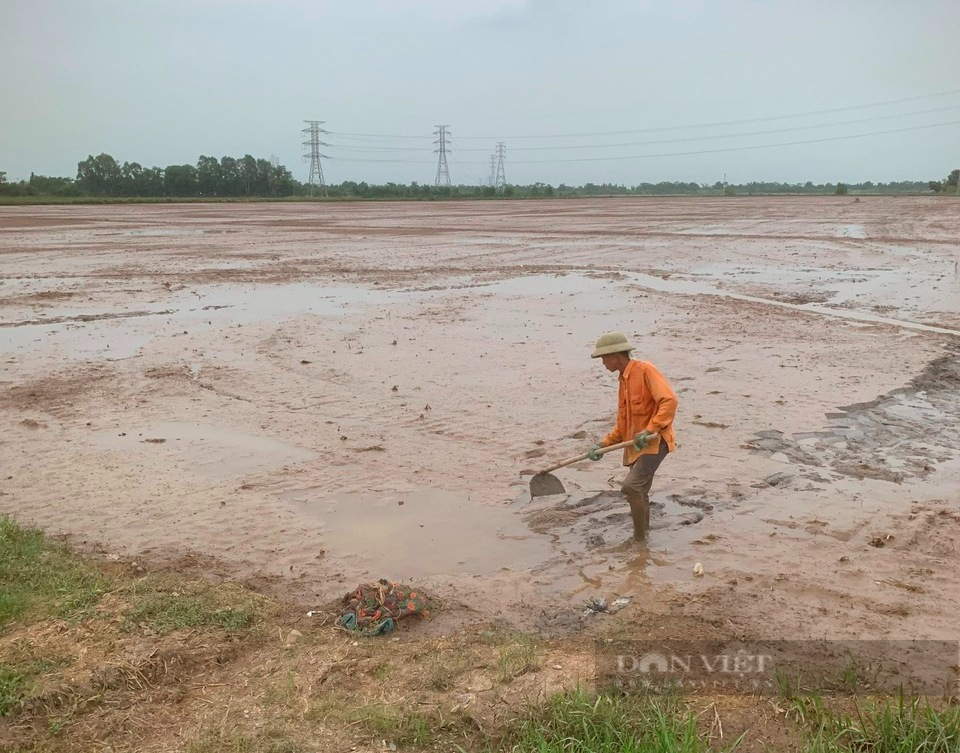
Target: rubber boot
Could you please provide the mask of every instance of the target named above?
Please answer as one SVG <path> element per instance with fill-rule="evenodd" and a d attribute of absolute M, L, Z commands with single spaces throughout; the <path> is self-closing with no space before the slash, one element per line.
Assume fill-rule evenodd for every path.
<path fill-rule="evenodd" d="M 625 493 L 630 508 L 634 531 L 634 537 L 638 540 L 645 540 L 649 526 L 650 514 L 648 497 L 634 491 Z"/>

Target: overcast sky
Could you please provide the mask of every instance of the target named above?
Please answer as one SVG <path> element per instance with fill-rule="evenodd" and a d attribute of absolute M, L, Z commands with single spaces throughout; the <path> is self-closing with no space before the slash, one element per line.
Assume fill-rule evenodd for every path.
<path fill-rule="evenodd" d="M 452 143 L 448 166 L 453 183 L 485 182 L 497 140 L 505 142 L 507 182 L 624 183 L 667 180 L 738 183 L 753 180 L 837 182 L 940 179 L 960 162 L 960 0 L 485 0 L 0 0 L 0 167 L 12 181 L 38 174 L 75 176 L 77 161 L 102 152 L 146 166 L 195 163 L 198 155 L 276 157 L 302 181 L 307 177 L 300 130 L 306 118 L 326 121 L 325 179 L 432 183 L 437 172 L 431 134 L 437 124 L 449 124 Z"/>

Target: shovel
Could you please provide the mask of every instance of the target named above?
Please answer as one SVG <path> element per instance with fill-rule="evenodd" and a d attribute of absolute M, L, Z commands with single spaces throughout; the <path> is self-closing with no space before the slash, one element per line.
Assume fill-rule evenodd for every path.
<path fill-rule="evenodd" d="M 562 482 L 555 476 L 551 472 L 565 466 L 587 459 L 589 455 L 585 453 L 578 456 L 564 460 L 535 474 L 530 480 L 530 489 L 531 497 L 547 496 L 566 493 Z M 596 451 L 602 454 L 634 445 L 633 439 L 627 441 L 600 448 Z M 659 443 L 660 436 L 655 434 L 649 438 L 649 442 Z"/>

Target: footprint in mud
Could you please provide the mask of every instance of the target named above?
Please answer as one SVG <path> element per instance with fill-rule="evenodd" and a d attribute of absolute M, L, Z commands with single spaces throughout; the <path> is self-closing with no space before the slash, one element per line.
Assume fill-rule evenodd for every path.
<path fill-rule="evenodd" d="M 656 530 L 696 524 L 703 520 L 705 514 L 700 511 L 695 511 L 682 514 L 678 516 L 658 521 L 651 521 L 651 529 Z"/>

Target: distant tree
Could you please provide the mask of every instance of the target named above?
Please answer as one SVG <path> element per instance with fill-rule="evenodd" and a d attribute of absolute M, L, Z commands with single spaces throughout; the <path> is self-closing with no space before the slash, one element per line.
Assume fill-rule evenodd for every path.
<path fill-rule="evenodd" d="M 834 195 L 848 195 L 848 188 L 846 184 L 842 183 L 838 183 L 834 191 Z"/>
<path fill-rule="evenodd" d="M 220 162 L 214 157 L 201 155 L 198 159 L 197 164 L 197 173 L 198 191 L 201 196 L 215 196 L 219 195 L 222 188 L 222 172 Z"/>
<path fill-rule="evenodd" d="M 237 196 L 241 194 L 242 190 L 242 186 L 239 162 L 235 158 L 223 156 L 220 161 L 221 181 L 219 195 L 226 196 Z"/>
<path fill-rule="evenodd" d="M 30 194 L 35 195 L 70 196 L 77 196 L 81 193 L 73 180 L 69 178 L 59 177 L 50 177 L 38 175 L 31 173 L 29 181 L 27 185 Z"/>
<path fill-rule="evenodd" d="M 255 193 L 255 189 L 258 176 L 258 166 L 255 158 L 248 154 L 239 161 L 239 171 L 241 179 L 243 195 L 249 196 Z"/>
<path fill-rule="evenodd" d="M 105 153 L 102 153 L 96 157 L 90 156 L 78 164 L 77 179 L 78 186 L 83 192 L 94 195 L 118 195 L 122 186 L 121 169 L 113 157 Z"/>
<path fill-rule="evenodd" d="M 166 196 L 183 197 L 188 197 L 197 195 L 197 169 L 192 165 L 170 165 L 164 171 L 164 192 Z"/>
<path fill-rule="evenodd" d="M 7 173 L 4 171 L 0 171 L 0 195 L 14 195 L 16 192 L 15 186 L 7 182 Z"/>
<path fill-rule="evenodd" d="M 293 195 L 296 191 L 296 182 L 289 170 L 282 165 L 269 165 L 270 170 L 269 179 L 271 195 L 276 196 L 288 196 Z"/>
<path fill-rule="evenodd" d="M 132 163 L 124 162 L 120 169 L 120 186 L 118 191 L 119 195 L 128 196 L 147 196 L 152 195 L 145 184 L 144 177 L 144 168 L 138 163 L 134 162 Z"/>

